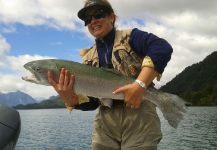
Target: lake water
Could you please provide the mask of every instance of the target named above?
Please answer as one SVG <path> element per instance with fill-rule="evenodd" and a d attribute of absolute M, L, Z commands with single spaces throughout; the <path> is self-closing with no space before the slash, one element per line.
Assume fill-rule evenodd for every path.
<path fill-rule="evenodd" d="M 21 116 L 22 124 L 20 136 L 17 144 L 15 150 L 73 150 L 90 150 L 91 140 L 92 124 L 94 116 L 97 111 L 93 111 L 85 112 L 76 110 L 69 114 L 66 109 L 46 109 L 44 110 L 19 110 Z M 183 121 L 179 125 L 178 129 L 174 129 L 168 125 L 168 124 L 163 118 L 161 113 L 159 113 L 161 119 L 163 138 L 160 143 L 158 147 L 159 150 L 217 150 L 217 107 L 190 107 Z"/>

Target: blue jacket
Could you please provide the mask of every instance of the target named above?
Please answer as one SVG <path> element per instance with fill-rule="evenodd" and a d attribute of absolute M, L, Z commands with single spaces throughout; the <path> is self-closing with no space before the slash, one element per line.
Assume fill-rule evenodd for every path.
<path fill-rule="evenodd" d="M 142 31 L 136 28 L 135 27 L 132 31 L 130 38 L 129 43 L 131 47 L 138 55 L 143 57 L 148 56 L 152 59 L 153 63 L 154 63 L 155 69 L 158 73 L 162 74 L 168 62 L 171 58 L 171 53 L 172 55 L 173 50 L 170 44 L 165 40 L 156 36 L 156 35 Z M 102 39 L 97 39 L 95 40 L 99 58 L 99 66 L 102 67 L 108 68 L 112 68 L 111 58 L 112 56 L 112 51 L 114 43 L 115 35 L 115 27 L 111 32 Z M 84 111 L 88 110 L 92 110 L 96 109 L 99 105 L 99 102 L 97 98 L 90 97 L 90 102 L 84 103 L 77 106 L 76 105 L 75 109 L 85 110 Z"/>

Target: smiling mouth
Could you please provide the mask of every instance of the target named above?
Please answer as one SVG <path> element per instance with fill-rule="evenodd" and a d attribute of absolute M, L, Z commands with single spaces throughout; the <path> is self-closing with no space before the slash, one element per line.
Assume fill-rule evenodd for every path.
<path fill-rule="evenodd" d="M 100 30 L 101 28 L 102 27 L 98 25 L 98 26 L 93 27 L 93 30 L 96 31 Z"/>

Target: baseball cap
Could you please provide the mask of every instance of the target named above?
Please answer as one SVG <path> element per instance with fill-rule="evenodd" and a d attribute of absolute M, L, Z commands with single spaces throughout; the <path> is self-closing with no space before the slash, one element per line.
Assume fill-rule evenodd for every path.
<path fill-rule="evenodd" d="M 79 9 L 78 16 L 81 20 L 84 20 L 85 19 L 86 15 L 88 12 L 88 10 L 93 9 L 104 9 L 104 10 L 108 12 L 106 13 L 110 13 L 114 12 L 113 9 L 110 4 L 107 0 L 86 0 L 86 1 L 83 8 L 80 11 Z"/>

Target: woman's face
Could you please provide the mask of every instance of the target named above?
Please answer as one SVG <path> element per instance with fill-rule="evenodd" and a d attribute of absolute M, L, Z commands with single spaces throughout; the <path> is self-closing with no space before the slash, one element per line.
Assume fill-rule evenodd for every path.
<path fill-rule="evenodd" d="M 92 18 L 92 19 L 89 24 L 87 24 L 89 32 L 96 38 L 102 38 L 108 34 L 113 28 L 113 23 L 115 19 L 115 15 L 112 13 L 108 15 L 107 15 L 104 17 L 97 19 L 93 17 Z"/>

